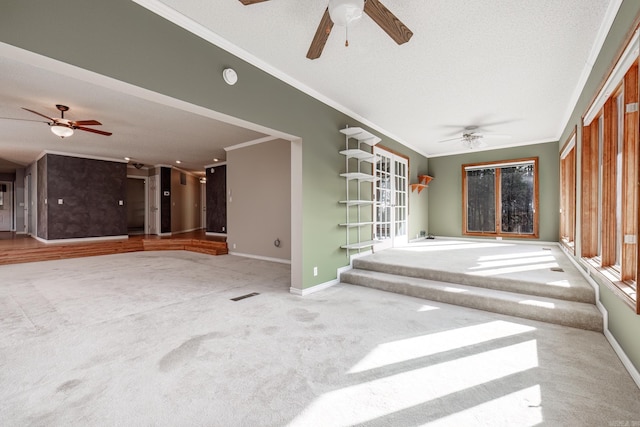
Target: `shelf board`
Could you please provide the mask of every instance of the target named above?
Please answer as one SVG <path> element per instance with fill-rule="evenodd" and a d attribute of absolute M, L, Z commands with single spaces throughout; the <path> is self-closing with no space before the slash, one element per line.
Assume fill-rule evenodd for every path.
<path fill-rule="evenodd" d="M 371 241 L 366 241 L 355 243 L 343 245 L 342 244 L 341 248 L 346 249 L 361 249 L 374 246 L 376 244 L 380 242 L 376 240 L 369 240 Z"/>
<path fill-rule="evenodd" d="M 431 180 L 434 178 L 428 175 L 419 175 L 418 177 L 420 185 L 421 184 L 428 185 Z"/>
<path fill-rule="evenodd" d="M 410 187 L 412 192 L 417 189 L 418 191 L 418 195 L 424 189 L 428 187 L 428 185 L 416 183 L 417 184 L 410 184 Z"/>
<path fill-rule="evenodd" d="M 343 223 L 339 224 L 339 226 L 348 227 L 356 227 L 372 225 L 375 223 L 372 221 L 368 221 L 370 222 L 361 222 Z"/>
<path fill-rule="evenodd" d="M 338 203 L 345 204 L 348 206 L 367 205 L 372 205 L 376 203 L 375 201 L 371 200 L 346 200 L 342 201 L 338 201 L 340 202 Z"/>
<path fill-rule="evenodd" d="M 358 149 L 349 149 L 347 150 L 340 151 L 340 154 L 344 155 L 348 158 L 355 158 L 359 160 L 366 161 L 370 163 L 375 163 L 376 156 L 374 154 Z"/>
<path fill-rule="evenodd" d="M 339 175 L 350 180 L 354 180 L 356 179 L 360 181 L 377 181 L 378 179 L 377 177 L 372 175 L 359 172 L 350 172 L 346 173 L 343 173 Z"/>
<path fill-rule="evenodd" d="M 348 127 L 340 130 L 340 132 L 351 138 L 358 140 L 360 142 L 365 143 L 371 146 L 375 145 L 382 140 L 378 137 L 363 129 L 359 127 Z"/>
<path fill-rule="evenodd" d="M 433 179 L 433 177 L 426 175 L 419 175 L 418 178 L 419 179 L 419 183 L 410 184 L 410 187 L 412 192 L 417 189 L 419 194 L 423 189 L 428 187 L 429 182 Z"/>

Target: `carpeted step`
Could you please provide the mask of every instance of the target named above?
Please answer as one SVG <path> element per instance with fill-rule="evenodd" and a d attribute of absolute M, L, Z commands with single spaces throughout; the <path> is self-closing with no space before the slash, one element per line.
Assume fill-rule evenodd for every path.
<path fill-rule="evenodd" d="M 603 328 L 603 320 L 601 315 L 594 304 L 543 297 L 473 286 L 462 285 L 359 269 L 352 269 L 341 274 L 341 282 L 392 292 L 435 301 L 530 319 L 588 330 L 601 332 Z"/>
<path fill-rule="evenodd" d="M 544 285 L 538 282 L 495 276 L 488 277 L 453 271 L 439 270 L 431 268 L 417 267 L 383 262 L 365 257 L 353 260 L 353 269 L 366 270 L 390 274 L 465 285 L 543 297 L 595 304 L 595 292 L 590 286 L 572 286 L 570 282 L 564 286 L 559 286 L 552 283 Z"/>

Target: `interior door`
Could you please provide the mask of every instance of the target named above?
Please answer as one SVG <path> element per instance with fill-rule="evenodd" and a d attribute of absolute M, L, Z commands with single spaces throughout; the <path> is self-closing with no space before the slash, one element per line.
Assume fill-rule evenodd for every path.
<path fill-rule="evenodd" d="M 375 203 L 374 228 L 375 240 L 380 241 L 373 248 L 377 251 L 388 248 L 405 245 L 408 243 L 408 163 L 408 159 L 392 153 L 379 147 L 374 147 L 374 153 L 376 157 L 375 174 L 378 179 L 375 184 Z"/>
<path fill-rule="evenodd" d="M 0 231 L 12 231 L 13 213 L 13 201 L 12 182 L 0 182 Z"/>
<path fill-rule="evenodd" d="M 149 209 L 148 222 L 148 234 L 157 235 L 158 233 L 158 227 L 157 229 L 159 210 L 158 211 L 159 201 L 159 193 L 157 183 L 158 177 L 157 175 L 153 175 L 148 177 L 148 205 Z"/>

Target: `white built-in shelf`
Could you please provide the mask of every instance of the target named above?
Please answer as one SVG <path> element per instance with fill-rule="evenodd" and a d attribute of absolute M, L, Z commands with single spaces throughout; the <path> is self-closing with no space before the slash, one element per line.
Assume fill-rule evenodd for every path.
<path fill-rule="evenodd" d="M 363 129 L 359 127 L 348 127 L 339 131 L 346 135 L 350 138 L 354 138 L 360 142 L 365 143 L 371 146 L 375 145 L 382 140 L 378 137 Z"/>
<path fill-rule="evenodd" d="M 340 248 L 347 249 L 362 249 L 374 246 L 375 244 L 379 243 L 378 241 L 374 240 L 369 240 L 371 241 L 367 241 L 359 242 L 340 246 L 342 247 Z"/>
<path fill-rule="evenodd" d="M 369 174 L 358 172 L 346 172 L 348 173 L 343 173 L 339 175 L 350 180 L 354 180 L 356 179 L 360 181 L 366 181 L 373 182 L 378 180 L 379 179 L 375 176 Z"/>
<path fill-rule="evenodd" d="M 355 222 L 343 223 L 339 224 L 339 226 L 348 227 L 358 227 L 363 226 L 372 225 L 375 223 L 372 221 L 368 221 L 366 222 Z"/>
<path fill-rule="evenodd" d="M 345 200 L 343 201 L 339 201 L 339 203 L 344 204 L 348 206 L 353 206 L 372 205 L 377 202 L 370 200 Z"/>
<path fill-rule="evenodd" d="M 340 151 L 340 154 L 347 156 L 347 158 L 355 158 L 362 161 L 366 161 L 370 163 L 375 163 L 376 156 L 374 154 L 358 149 L 349 149 L 347 150 Z"/>
<path fill-rule="evenodd" d="M 344 150 L 339 152 L 345 157 L 345 172 L 339 175 L 345 179 L 346 200 L 338 202 L 345 205 L 346 216 L 345 222 L 338 225 L 345 228 L 346 243 L 340 247 L 346 250 L 348 259 L 351 251 L 367 250 L 377 243 L 373 240 L 362 241 L 362 238 L 369 239 L 374 235 L 373 230 L 375 223 L 368 220 L 373 217 L 373 208 L 378 204 L 373 198 L 373 192 L 363 188 L 362 182 L 365 188 L 380 179 L 374 174 L 376 161 L 376 156 L 373 152 L 373 146 L 382 140 L 380 138 L 359 127 L 348 127 L 339 131 L 346 136 Z M 358 180 L 358 185 L 352 185 L 352 180 Z"/>

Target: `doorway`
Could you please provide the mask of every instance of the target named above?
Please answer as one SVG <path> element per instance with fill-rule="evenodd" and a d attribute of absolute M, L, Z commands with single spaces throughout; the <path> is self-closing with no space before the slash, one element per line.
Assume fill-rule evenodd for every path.
<path fill-rule="evenodd" d="M 4 182 L 0 181 L 0 231 L 13 231 L 13 186 L 12 182 Z"/>
<path fill-rule="evenodd" d="M 146 199 L 146 178 L 142 177 L 127 177 L 127 226 L 129 235 L 136 235 L 145 234 L 146 226 Z"/>
<path fill-rule="evenodd" d="M 374 147 L 374 153 L 376 157 L 375 174 L 378 179 L 375 183 L 375 194 L 376 200 L 374 220 L 374 226 L 375 240 L 380 241 L 373 247 L 376 251 L 394 247 L 406 245 L 408 241 L 408 159 L 395 154 L 380 147 Z"/>

